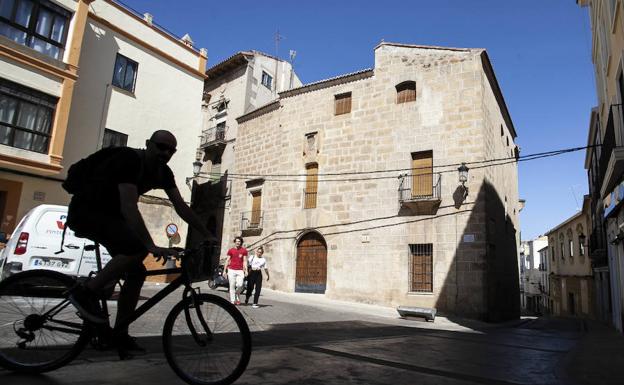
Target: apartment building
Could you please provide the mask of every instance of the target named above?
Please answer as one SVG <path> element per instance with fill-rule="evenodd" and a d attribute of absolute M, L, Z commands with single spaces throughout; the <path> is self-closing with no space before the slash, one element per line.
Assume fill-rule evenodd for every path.
<path fill-rule="evenodd" d="M 592 231 L 590 238 L 590 247 L 595 277 L 597 298 L 599 306 L 598 315 L 603 319 L 610 316 L 610 321 L 618 331 L 622 331 L 624 322 L 624 243 L 624 212 L 621 208 L 624 197 L 624 117 L 622 105 L 624 101 L 624 60 L 623 56 L 624 42 L 623 5 L 621 0 L 577 0 L 578 6 L 589 7 L 592 37 L 592 59 L 594 64 L 598 104 L 593 111 L 588 139 L 588 144 L 597 146 L 588 149 L 585 166 L 588 171 L 588 179 L 590 183 Z"/>
<path fill-rule="evenodd" d="M 520 281 L 521 303 L 522 310 L 528 314 L 543 314 L 548 306 L 548 304 L 545 300 L 544 295 L 547 289 L 545 282 L 547 279 L 547 262 L 540 253 L 548 246 L 548 238 L 543 235 L 533 240 L 521 242 L 520 253 Z"/>
<path fill-rule="evenodd" d="M 201 104 L 207 52 L 193 48 L 189 40 L 181 40 L 157 25 L 149 14 L 142 15 L 112 0 L 6 0 L 1 2 L 0 15 L 0 210 L 2 214 L 2 231 L 11 232 L 18 221 L 30 208 L 43 203 L 66 204 L 70 196 L 60 187 L 68 166 L 102 147 L 113 145 L 142 146 L 154 130 L 165 129 L 172 131 L 179 139 L 178 151 L 170 164 L 184 198 L 189 202 L 191 190 L 185 186 L 185 176 L 192 176 L 192 168 L 201 127 Z M 184 235 L 184 227 L 163 194 L 156 193 L 151 197 L 144 198 L 139 206 L 157 243 L 166 244 L 165 225 L 176 222 Z"/>
<path fill-rule="evenodd" d="M 277 99 L 279 93 L 294 87 L 300 87 L 302 83 L 294 71 L 291 63 L 259 51 L 251 50 L 236 53 L 227 59 L 209 68 L 206 72 L 202 110 L 202 132 L 197 157 L 197 168 L 194 183 L 193 209 L 206 221 L 207 227 L 218 237 L 222 237 L 224 228 L 230 228 L 230 223 L 231 173 L 236 172 L 235 158 L 234 153 L 238 129 L 236 118 Z M 226 237 L 220 241 L 221 248 L 215 251 L 216 255 L 225 256 L 220 250 L 231 246 L 232 238 Z M 252 158 L 244 158 L 242 162 L 253 162 Z"/>
<path fill-rule="evenodd" d="M 517 168 L 514 162 L 492 167 L 480 163 L 489 159 L 517 157 L 516 133 L 486 51 L 482 49 L 446 48 L 383 42 L 374 49 L 375 67 L 280 92 L 278 100 L 240 116 L 234 156 L 238 178 L 232 180 L 231 224 L 227 230 L 229 238 L 242 234 L 248 247 L 263 245 L 271 265 L 271 287 L 278 290 L 319 293 L 331 298 L 394 306 L 405 305 L 437 308 L 441 312 L 495 321 L 519 316 L 518 259 L 519 242 Z"/>
<path fill-rule="evenodd" d="M 587 318 L 594 318 L 595 314 L 594 305 L 595 299 L 592 269 L 590 260 L 587 251 L 587 236 L 589 225 L 589 211 L 590 199 L 587 194 L 584 200 L 583 209 L 545 234 L 548 239 L 548 245 L 550 249 L 550 300 L 552 304 L 551 310 L 553 315 Z"/>

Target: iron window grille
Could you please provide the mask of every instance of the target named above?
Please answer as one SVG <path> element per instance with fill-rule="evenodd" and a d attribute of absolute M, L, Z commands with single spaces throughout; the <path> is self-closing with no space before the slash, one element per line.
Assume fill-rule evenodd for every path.
<path fill-rule="evenodd" d="M 54 97 L 0 78 L 0 144 L 44 154 L 48 153 L 52 124 L 58 99 Z"/>
<path fill-rule="evenodd" d="M 409 262 L 409 291 L 414 292 L 429 293 L 433 292 L 433 245 L 429 243 L 430 244 L 410 244 L 409 247 L 410 251 Z"/>
<path fill-rule="evenodd" d="M 0 34 L 17 43 L 31 48 L 54 59 L 61 60 L 64 52 L 71 13 L 67 10 L 48 1 L 14 0 L 1 0 L 0 5 Z"/>
<path fill-rule="evenodd" d="M 113 86 L 123 89 L 132 93 L 134 93 L 137 74 L 138 68 L 138 63 L 118 53 L 117 54 L 114 69 L 113 77 L 112 82 Z"/>

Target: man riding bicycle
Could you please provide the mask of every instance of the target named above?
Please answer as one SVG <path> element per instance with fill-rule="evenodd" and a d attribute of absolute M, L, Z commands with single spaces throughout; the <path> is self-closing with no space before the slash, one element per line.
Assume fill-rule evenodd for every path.
<path fill-rule="evenodd" d="M 103 149 L 87 158 L 91 164 L 88 187 L 74 194 L 69 207 L 67 224 L 78 236 L 88 238 L 104 246 L 113 257 L 97 275 L 72 291 L 69 298 L 84 318 L 96 323 L 106 322 L 97 312 L 96 299 L 104 287 L 119 279 L 125 279 L 118 300 L 116 325 L 133 312 L 137 304 L 146 275 L 143 260 L 149 253 L 158 258 L 177 255 L 176 250 L 156 246 L 138 209 L 139 196 L 153 189 L 163 189 L 180 217 L 201 234 L 204 240 L 213 238 L 197 216 L 184 201 L 175 183 L 174 175 L 167 164 L 176 151 L 177 141 L 174 135 L 168 131 L 158 130 L 147 140 L 145 149 L 136 149 L 124 147 Z M 127 328 L 115 336 L 116 347 L 129 351 L 144 351 L 129 334 Z"/>

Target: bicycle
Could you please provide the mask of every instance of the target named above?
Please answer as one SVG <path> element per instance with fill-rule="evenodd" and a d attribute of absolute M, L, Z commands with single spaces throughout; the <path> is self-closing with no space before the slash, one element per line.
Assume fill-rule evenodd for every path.
<path fill-rule="evenodd" d="M 230 384 L 237 380 L 247 367 L 252 350 L 250 330 L 242 314 L 227 300 L 215 295 L 202 293 L 192 285 L 207 252 L 207 246 L 180 251 L 181 267 L 148 271 L 148 276 L 176 273 L 181 274 L 140 306 L 115 328 L 110 328 L 110 322 L 103 327 L 83 319 L 68 299 L 68 294 L 77 284 L 77 279 L 51 270 L 31 270 L 18 273 L 0 282 L 0 365 L 12 371 L 24 373 L 40 373 L 53 370 L 66 365 L 80 353 L 91 340 L 105 340 L 109 334 L 126 327 L 179 287 L 184 286 L 182 300 L 173 307 L 166 319 L 162 335 L 164 352 L 168 363 L 176 374 L 186 382 L 193 385 Z M 98 244 L 89 247 L 95 251 L 98 270 L 102 268 Z M 98 301 L 104 314 L 108 317 L 107 300 L 103 298 Z"/>

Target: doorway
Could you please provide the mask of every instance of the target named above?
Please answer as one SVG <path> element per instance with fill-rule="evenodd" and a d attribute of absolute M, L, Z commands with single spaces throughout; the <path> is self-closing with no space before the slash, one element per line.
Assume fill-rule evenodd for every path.
<path fill-rule="evenodd" d="M 319 233 L 311 232 L 302 236 L 297 245 L 296 273 L 295 288 L 296 292 L 318 293 L 322 294 L 325 293 L 327 276 L 327 247 L 323 237 Z"/>

